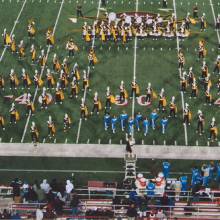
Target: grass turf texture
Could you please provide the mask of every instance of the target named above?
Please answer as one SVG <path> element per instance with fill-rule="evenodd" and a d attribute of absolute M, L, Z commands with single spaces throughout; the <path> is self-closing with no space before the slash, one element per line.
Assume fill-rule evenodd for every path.
<path fill-rule="evenodd" d="M 141 143 L 143 138 L 145 144 L 163 144 L 165 139 L 167 145 L 172 145 L 176 140 L 178 145 L 185 145 L 184 132 L 182 121 L 182 107 L 179 89 L 179 75 L 177 65 L 176 39 L 168 40 L 161 39 L 155 40 L 149 39 L 137 42 L 137 58 L 136 79 L 143 95 L 148 82 L 152 83 L 153 88 L 158 94 L 162 86 L 165 90 L 168 102 L 174 94 L 179 110 L 177 119 L 170 119 L 166 134 L 162 135 L 160 130 L 150 131 L 147 137 L 143 137 L 143 132 L 135 132 L 134 136 L 137 143 Z M 104 104 L 106 87 L 110 86 L 112 93 L 119 94 L 118 89 L 121 79 L 125 82 L 126 89 L 130 92 L 130 83 L 133 78 L 134 46 L 134 40 L 124 46 L 119 42 L 117 46 L 110 41 L 103 45 L 99 39 L 95 39 L 95 48 L 97 56 L 100 61 L 91 73 L 91 91 L 86 94 L 86 103 L 91 111 L 93 104 L 93 94 L 97 90 Z M 32 43 L 36 44 L 39 55 L 40 48 L 46 49 L 45 35 L 47 28 L 53 27 L 60 7 L 60 1 L 34 1 L 28 0 L 25 6 L 14 32 L 17 42 L 24 38 L 27 55 Z M 47 137 L 47 127 L 46 122 L 50 114 L 53 118 L 57 126 L 56 143 L 64 143 L 67 138 L 68 143 L 76 143 L 79 120 L 79 107 L 83 93 L 82 91 L 77 100 L 68 98 L 69 92 L 65 92 L 65 99 L 62 105 L 51 104 L 46 111 L 40 109 L 40 105 L 36 101 L 36 113 L 30 120 L 24 142 L 31 142 L 29 131 L 31 121 L 35 121 L 40 131 L 40 142 L 46 137 L 46 142 L 51 142 Z M 180 1 L 176 0 L 177 16 L 180 19 L 185 17 L 188 11 L 192 13 L 192 6 L 197 2 L 199 6 L 199 14 L 206 13 L 208 28 L 206 32 L 199 33 L 199 24 L 192 26 L 193 34 L 187 39 L 180 42 L 180 46 L 183 50 L 186 57 L 186 68 L 193 66 L 197 79 L 200 75 L 201 61 L 196 61 L 197 55 L 196 49 L 200 39 L 205 39 L 208 50 L 207 62 L 211 73 L 218 52 L 217 49 L 218 41 L 214 26 L 214 21 L 209 1 Z M 55 47 L 50 50 L 48 61 L 48 67 L 52 70 L 52 57 L 55 52 L 62 61 L 67 54 L 65 47 L 66 41 L 72 37 L 81 50 L 74 57 L 68 60 L 71 67 L 77 61 L 81 71 L 87 68 L 88 62 L 87 57 L 90 46 L 85 44 L 81 38 L 81 30 L 84 20 L 80 18 L 75 25 L 67 19 L 75 16 L 77 1 L 70 1 L 66 0 L 62 9 L 55 35 L 56 41 Z M 197 139 L 199 145 L 207 145 L 208 129 L 208 123 L 214 115 L 218 124 L 220 120 L 219 108 L 215 106 L 204 106 L 204 97 L 200 87 L 199 99 L 189 100 L 190 94 L 189 90 L 184 96 L 185 102 L 189 103 L 193 114 L 193 120 L 190 127 L 187 127 L 189 145 L 195 145 Z M 99 138 L 103 144 L 110 142 L 118 144 L 125 136 L 118 126 L 116 134 L 104 131 L 103 118 L 103 112 L 98 116 L 92 116 L 86 122 L 82 121 L 80 132 L 79 143 L 86 143 L 88 139 L 93 143 L 98 143 Z M 26 123 L 25 107 L 17 105 L 17 108 L 21 114 L 21 120 L 15 125 L 9 125 L 9 116 L 10 102 L 5 102 L 3 96 L 11 94 L 8 85 L 5 92 L 1 92 L 0 103 L 0 111 L 6 118 L 6 132 L 0 131 L 1 142 L 8 142 L 13 138 L 12 142 L 20 142 Z M 36 66 L 31 66 L 30 56 L 19 62 L 17 55 L 13 55 L 7 50 L 0 65 L 0 72 L 6 77 L 6 84 L 9 85 L 9 70 L 13 67 L 19 76 L 23 67 L 33 76 Z M 10 31 L 23 2 L 22 0 L 11 4 L 9 0 L 0 1 L 1 20 L 0 31 L 5 28 Z M 124 0 L 109 1 L 107 8 L 108 12 L 118 12 L 135 11 L 135 1 Z M 142 11 L 165 14 L 157 9 L 161 7 L 161 1 L 144 1 L 139 1 L 138 11 Z M 201 138 L 195 131 L 197 124 L 196 115 L 198 108 L 204 112 L 206 120 L 206 133 Z M 98 4 L 98 0 L 78 2 L 82 4 L 84 15 L 96 17 Z M 27 23 L 31 17 L 36 21 L 37 35 L 33 42 L 28 39 L 26 31 Z M 157 105 L 158 101 L 154 100 L 153 105 L 147 108 L 135 103 L 134 113 L 140 111 L 144 116 L 148 115 Z M 73 119 L 73 126 L 67 133 L 63 133 L 63 116 L 66 111 Z M 130 116 L 132 113 L 132 103 L 130 99 L 128 106 L 124 107 L 113 106 L 111 114 L 119 115 L 124 109 Z M 215 14 L 219 14 L 218 0 L 213 0 Z M 24 93 L 21 87 L 14 93 L 16 97 Z M 212 93 L 215 99 L 217 98 L 217 89 L 213 88 Z M 217 76 L 212 75 L 213 87 L 217 80 Z M 173 9 L 173 1 L 168 1 L 168 7 Z M 86 20 L 90 25 L 95 20 Z M 34 94 L 33 85 L 30 93 Z M 46 70 L 42 76 L 45 80 Z M 101 10 L 100 16 L 104 15 Z M 41 94 L 39 90 L 37 97 Z M 58 74 L 54 77 L 58 79 Z M 216 141 L 213 145 L 217 145 Z"/>
<path fill-rule="evenodd" d="M 124 159 L 108 159 L 74 158 L 43 158 L 13 157 L 13 161 L 10 157 L 0 157 L 0 175 L 2 184 L 8 184 L 13 178 L 18 177 L 22 180 L 26 180 L 29 182 L 34 182 L 37 178 L 38 182 L 45 178 L 49 180 L 55 178 L 60 181 L 65 181 L 67 178 L 73 178 L 75 186 L 79 187 L 86 186 L 88 180 L 116 181 L 122 182 L 124 175 Z M 185 160 L 180 165 L 179 160 L 168 160 L 171 164 L 171 177 L 178 177 L 182 175 L 188 175 L 189 179 L 191 175 L 191 168 L 195 166 L 201 167 L 203 163 L 210 163 L 207 161 L 189 160 Z M 151 172 L 144 175 L 148 178 L 152 178 L 156 176 L 160 172 L 162 168 L 162 160 L 138 159 L 137 164 L 137 172 Z M 89 171 L 93 172 L 75 172 L 70 170 Z M 116 172 L 105 172 L 100 173 L 94 171 L 117 171 Z M 10 171 L 10 169 L 17 169 L 21 169 L 21 171 Z M 25 171 L 26 170 L 38 170 L 37 172 Z M 2 169 L 9 169 L 8 171 L 2 171 Z M 123 173 L 116 173 L 119 171 Z M 72 177 L 72 173 L 75 175 Z"/>

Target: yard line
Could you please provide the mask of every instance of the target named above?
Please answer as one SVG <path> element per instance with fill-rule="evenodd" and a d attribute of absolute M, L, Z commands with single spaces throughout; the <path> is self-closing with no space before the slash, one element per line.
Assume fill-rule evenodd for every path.
<path fill-rule="evenodd" d="M 53 30 L 53 34 L 54 36 L 57 26 L 58 22 L 60 17 L 64 2 L 66 1 L 64 0 L 62 0 L 61 5 L 59 9 L 57 17 L 55 23 Z M 27 130 L 31 115 L 31 111 L 29 111 L 29 112 L 25 126 L 22 137 L 21 142 L 22 144 L 24 141 L 24 140 Z M 39 88 L 38 86 L 37 86 L 35 91 L 33 99 L 33 103 L 35 102 L 36 98 Z M 51 49 L 51 46 L 49 45 L 47 50 L 46 57 L 46 61 L 47 61 L 49 53 Z M 44 65 L 41 70 L 40 77 L 41 78 L 43 74 L 45 69 L 45 65 Z"/>
<path fill-rule="evenodd" d="M 210 0 L 210 4 L 212 11 L 214 22 L 216 26 L 216 17 L 214 9 L 212 0 Z M 216 30 L 218 41 L 219 45 L 220 43 L 220 39 L 219 30 Z"/>
<path fill-rule="evenodd" d="M 137 37 L 135 34 L 134 45 L 134 55 L 133 70 L 133 81 L 136 81 L 136 67 L 137 61 L 136 63 L 137 59 Z M 135 101 L 137 99 L 135 98 L 135 94 L 133 92 L 132 103 L 132 118 L 134 119 Z M 138 0 L 136 0 L 136 7 L 135 11 L 137 14 L 138 10 L 138 4 L 139 4 Z M 132 131 L 132 140 L 134 137 L 134 128 Z"/>
<path fill-rule="evenodd" d="M 14 25 L 10 33 L 10 37 L 13 35 L 15 28 L 21 15 L 21 13 L 22 13 L 27 2 L 27 0 L 25 0 L 23 3 L 23 4 L 19 13 L 14 23 Z M 7 47 L 5 47 L 2 53 L 0 58 L 0 62 L 1 62 L 3 58 L 6 51 Z"/>
<path fill-rule="evenodd" d="M 76 142 L 77 145 L 79 141 L 80 133 L 82 124 L 82 120 L 80 117 L 78 128 Z M 101 0 L 99 0 L 97 12 L 96 19 L 94 22 L 95 25 L 95 21 L 96 23 L 99 17 L 101 4 Z M 87 87 L 85 87 L 84 92 L 83 99 L 84 104 L 85 102 L 87 91 Z M 92 41 L 92 49 L 94 48 L 95 42 L 96 37 L 94 37 Z M 87 72 L 89 78 L 90 72 L 90 68 L 88 65 L 88 70 Z"/>
<path fill-rule="evenodd" d="M 186 147 L 188 144 L 188 139 L 187 126 L 185 122 L 184 124 L 184 129 L 185 143 Z M 178 31 L 177 27 L 178 29 L 177 22 L 176 25 L 176 34 L 177 50 L 177 55 L 180 49 L 179 40 L 178 34 L 177 36 Z M 184 110 L 185 103 L 184 100 L 184 96 L 183 91 L 179 92 L 181 93 L 181 97 L 182 109 Z M 173 0 L 173 4 L 175 17 L 177 19 L 176 3 L 176 2 L 177 1 Z M 181 71 L 182 71 L 180 68 L 179 73 L 180 71 L 180 76 L 182 75 Z"/>

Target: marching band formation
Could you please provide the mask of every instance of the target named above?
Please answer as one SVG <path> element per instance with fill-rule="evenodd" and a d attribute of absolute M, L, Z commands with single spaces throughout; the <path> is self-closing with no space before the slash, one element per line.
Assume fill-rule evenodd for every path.
<path fill-rule="evenodd" d="M 42 111 L 48 108 L 51 103 L 62 105 L 65 99 L 66 93 L 70 99 L 77 99 L 81 90 L 84 93 L 90 91 L 90 81 L 89 72 L 99 62 L 94 49 L 90 49 L 88 55 L 88 70 L 81 70 L 77 62 L 71 67 L 69 59 L 79 52 L 79 48 L 74 42 L 72 38 L 67 42 L 65 48 L 69 54 L 62 61 L 57 54 L 53 54 L 52 65 L 50 68 L 47 61 L 48 55 L 44 49 L 39 50 L 33 43 L 28 51 L 23 39 L 17 45 L 15 35 L 10 36 L 5 28 L 2 37 L 3 35 L 3 41 L 8 50 L 13 54 L 18 54 L 18 59 L 21 60 L 25 57 L 30 58 L 31 64 L 40 67 L 40 71 L 36 69 L 33 74 L 29 73 L 24 67 L 20 70 L 11 69 L 7 78 L 0 74 L 0 90 L 4 91 L 7 84 L 12 92 L 21 89 L 25 91 L 25 99 L 26 115 L 34 115 L 36 111 L 33 97 L 29 91 L 34 88 L 40 91 L 40 95 L 37 97 Z M 194 117 L 188 103 L 185 103 L 184 109 L 178 111 L 175 96 L 168 98 L 164 87 L 159 91 L 155 91 L 149 81 L 145 88 L 140 88 L 136 81 L 132 81 L 127 91 L 124 81 L 121 81 L 117 91 L 112 91 L 108 84 L 106 89 L 105 100 L 101 100 L 98 92 L 94 91 L 93 102 L 93 107 L 90 112 L 83 97 L 81 100 L 80 109 L 80 116 L 82 120 L 86 120 L 94 115 L 99 115 L 102 110 L 104 111 L 104 131 L 110 130 L 114 135 L 120 127 L 120 129 L 131 135 L 136 130 L 138 132 L 143 131 L 144 136 L 147 136 L 150 130 L 161 129 L 161 133 L 165 134 L 171 117 L 175 120 L 179 115 L 179 112 L 183 111 L 183 116 L 182 121 L 186 126 L 190 126 L 192 119 L 197 121 L 197 133 L 202 136 L 205 131 L 205 116 L 200 109 Z M 124 43 L 136 36 L 141 39 L 148 36 L 157 37 L 175 37 L 177 32 L 179 37 L 187 38 L 190 34 L 190 24 L 195 24 L 200 21 L 191 18 L 189 12 L 183 21 L 176 21 L 174 14 L 169 18 L 162 17 L 160 14 L 154 15 L 137 13 L 133 15 L 109 13 L 106 18 L 96 22 L 91 26 L 85 22 L 83 28 L 82 37 L 87 42 L 91 42 L 93 38 L 100 38 L 101 42 L 112 41 L 116 42 L 121 41 Z M 200 93 L 204 95 L 204 105 L 213 105 L 214 100 L 212 94 L 217 86 L 217 95 L 220 95 L 220 77 L 217 84 L 213 85 L 212 79 L 208 65 L 204 59 L 207 55 L 206 42 L 200 39 L 198 46 L 198 60 L 202 61 L 201 72 L 201 77 L 196 76 L 193 67 L 186 67 L 187 63 L 182 49 L 178 52 L 178 57 L 180 76 L 180 91 L 190 93 L 190 99 L 196 99 Z M 118 115 L 112 115 L 111 110 L 113 105 L 125 106 L 129 102 L 129 98 L 138 100 L 144 106 L 149 106 L 153 103 L 157 102 L 157 109 L 153 109 L 149 116 L 143 115 L 139 111 L 133 116 L 129 116 L 124 110 Z M 215 118 L 213 117 L 209 124 L 209 138 L 212 142 L 217 140 L 218 130 Z M 17 109 L 14 101 L 9 111 L 10 117 L 9 124 L 16 124 L 20 119 L 20 114 Z M 56 123 L 50 114 L 46 123 L 48 128 L 48 138 L 56 137 Z M 30 128 L 30 133 L 33 143 L 39 143 L 40 131 L 34 121 Z M 54 30 L 48 29 L 45 36 L 47 46 L 52 48 L 55 44 Z M 28 24 L 27 30 L 29 39 L 34 39 L 37 33 L 35 21 L 31 20 Z M 63 122 L 63 132 L 68 132 L 72 125 L 72 118 L 66 113 L 64 113 Z M 220 56 L 218 56 L 213 69 L 213 74 L 220 74 Z M 206 18 L 204 13 L 200 19 L 201 32 L 206 30 Z M 5 117 L 0 112 L 0 126 L 5 132 Z M 216 28 L 220 29 L 220 14 L 217 19 Z M 180 23 L 176 32 L 176 22 Z"/>

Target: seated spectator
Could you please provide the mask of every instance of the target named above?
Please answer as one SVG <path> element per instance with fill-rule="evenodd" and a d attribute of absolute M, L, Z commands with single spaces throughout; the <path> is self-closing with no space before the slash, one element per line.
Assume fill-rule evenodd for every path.
<path fill-rule="evenodd" d="M 67 200 L 70 200 L 70 195 L 74 188 L 73 184 L 69 181 L 71 180 L 67 180 L 66 183 L 65 189 L 67 197 Z"/>
<path fill-rule="evenodd" d="M 27 195 L 29 190 L 29 183 L 28 185 L 27 181 L 24 181 L 23 185 L 22 186 L 22 193 L 23 201 L 24 203 L 27 199 Z"/>
<path fill-rule="evenodd" d="M 30 202 L 37 202 L 38 201 L 38 197 L 36 192 L 34 190 L 32 185 L 29 185 L 28 193 L 26 194 L 26 198 L 25 199 Z"/>
<path fill-rule="evenodd" d="M 22 184 L 22 182 L 17 178 L 15 178 L 11 183 L 10 185 L 13 189 L 13 199 L 15 203 L 20 203 L 21 201 L 21 195 L 20 188 Z"/>
<path fill-rule="evenodd" d="M 164 220 L 165 217 L 166 219 L 166 216 L 163 211 L 164 210 L 160 209 L 157 211 L 155 218 L 156 216 L 156 219 L 160 220 Z"/>
<path fill-rule="evenodd" d="M 20 215 L 16 212 L 12 212 L 14 213 L 11 213 L 11 215 L 10 219 L 14 219 L 17 220 L 21 219 Z"/>
<path fill-rule="evenodd" d="M 43 207 L 44 206 L 39 206 L 41 207 L 37 208 L 36 213 L 36 220 L 42 220 L 44 218 Z"/>
<path fill-rule="evenodd" d="M 137 211 L 134 204 L 131 204 L 128 208 L 127 213 L 127 217 L 128 215 L 129 220 L 135 220 L 135 219 L 137 216 Z"/>
<path fill-rule="evenodd" d="M 37 196 L 37 198 L 38 202 L 43 203 L 41 202 L 45 202 L 46 198 L 45 199 L 45 194 L 43 190 L 42 188 L 41 190 L 41 188 L 37 182 L 36 182 L 33 187 L 34 190 Z"/>
<path fill-rule="evenodd" d="M 49 184 L 48 184 L 46 179 L 44 179 L 42 183 L 40 185 L 41 189 L 43 190 L 45 194 L 48 194 L 51 188 Z"/>
<path fill-rule="evenodd" d="M 70 204 L 70 206 L 72 210 L 72 215 L 75 216 L 78 214 L 78 206 L 80 202 L 78 195 L 75 193 L 73 193 L 72 198 Z"/>

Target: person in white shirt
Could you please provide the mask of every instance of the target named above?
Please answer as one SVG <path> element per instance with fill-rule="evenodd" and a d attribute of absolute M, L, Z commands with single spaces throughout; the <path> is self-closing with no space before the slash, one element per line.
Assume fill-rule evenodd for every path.
<path fill-rule="evenodd" d="M 42 183 L 40 185 L 41 188 L 46 194 L 49 193 L 49 192 L 51 188 L 49 184 L 48 184 L 46 179 L 44 179 Z"/>

